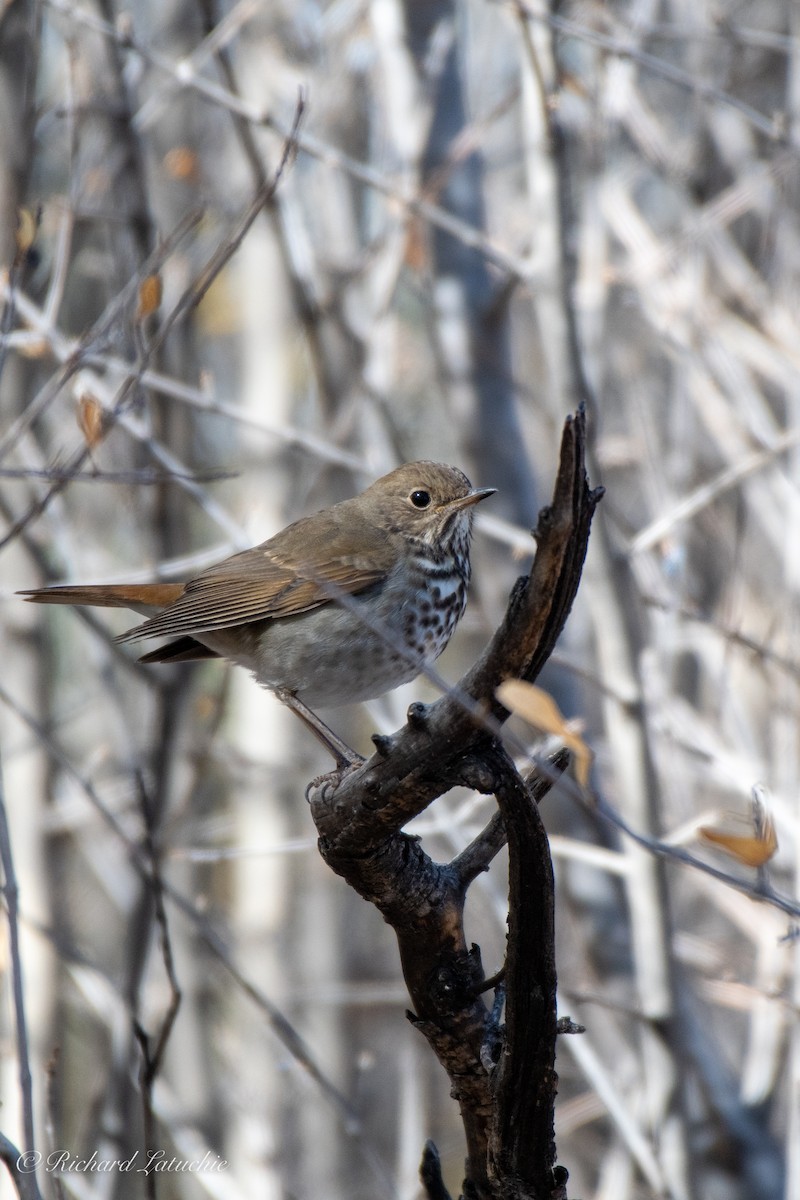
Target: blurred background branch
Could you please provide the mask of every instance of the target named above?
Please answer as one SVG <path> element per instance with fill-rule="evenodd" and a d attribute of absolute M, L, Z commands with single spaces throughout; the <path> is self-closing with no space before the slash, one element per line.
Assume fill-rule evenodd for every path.
<path fill-rule="evenodd" d="M 212 0 L 118 5 L 115 0 L 10 0 L 0 15 L 0 602 L 3 654 L 0 736 L 14 865 L 37 1150 L 123 1158 L 143 1147 L 140 1027 L 158 1031 L 171 1002 L 146 847 L 155 846 L 181 1003 L 151 1085 L 151 1112 L 160 1147 L 181 1158 L 222 1157 L 226 1170 L 172 1175 L 157 1187 L 184 1196 L 417 1197 L 419 1148 L 431 1136 L 449 1191 L 463 1178 L 464 1146 L 445 1077 L 402 1016 L 407 1001 L 390 932 L 318 862 L 302 788 L 328 764 L 270 697 L 224 666 L 141 669 L 111 640 L 126 618 L 33 610 L 12 593 L 44 582 L 179 578 L 360 487 L 404 459 L 453 461 L 477 484 L 500 487 L 505 508 L 478 520 L 471 607 L 440 669 L 457 680 L 489 641 L 532 544 L 527 531 L 550 488 L 560 426 L 579 399 L 589 406 L 593 481 L 605 484 L 581 592 L 541 684 L 594 752 L 597 810 L 561 793 L 541 806 L 555 852 L 560 1003 L 588 1032 L 559 1040 L 556 1134 L 573 1195 L 609 1200 L 650 1197 L 794 1200 L 800 1195 L 800 975 L 794 926 L 798 889 L 798 529 L 800 193 L 800 29 L 796 7 L 776 0 L 710 6 L 421 0 Z M 456 859 L 493 819 L 492 799 L 454 788 L 408 826 L 434 859 Z M 504 958 L 508 866 L 502 852 L 473 884 L 464 920 L 492 975 Z M 352 746 L 399 727 L 410 702 L 436 696 L 425 680 L 361 711 L 323 714 Z M 778 849 L 764 868 L 725 853 L 752 840 L 751 789 L 762 783 Z M 27 1144 L 18 1064 L 10 1055 L 0 1074 L 3 1133 L 13 1147 Z M 277 172 L 301 89 L 308 102 L 293 164 L 238 243 L 242 217 Z M 141 1196 L 141 1180 L 120 1172 L 104 1181 L 110 1196 Z M 195 306 L 204 267 L 224 264 Z M 86 1192 L 98 1181 L 76 1175 L 67 1186 Z M 3 1040 L 15 1045 L 6 1003 Z"/>

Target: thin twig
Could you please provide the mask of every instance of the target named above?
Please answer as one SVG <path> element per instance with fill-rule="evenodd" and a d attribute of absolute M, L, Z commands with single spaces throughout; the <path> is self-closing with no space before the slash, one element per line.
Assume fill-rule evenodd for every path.
<path fill-rule="evenodd" d="M 167 880 L 162 880 L 164 893 L 191 922 L 203 941 L 237 984 L 267 1018 L 278 1039 L 317 1085 L 325 1098 L 334 1107 L 349 1134 L 358 1138 L 361 1128 L 361 1119 L 344 1096 L 329 1079 L 300 1035 L 277 1006 L 240 969 L 233 960 L 225 938 L 196 906 Z M 31 731 L 51 759 L 73 779 L 107 826 L 111 829 L 137 871 L 149 885 L 151 878 L 150 865 L 141 845 L 128 834 L 123 823 L 105 803 L 96 788 L 76 767 L 52 735 L 0 685 L 0 699 Z"/>
<path fill-rule="evenodd" d="M 591 27 L 550 12 L 533 10 L 520 0 L 492 0 L 497 4 L 510 8 L 516 13 L 522 14 L 527 21 L 546 25 L 558 33 L 593 45 L 621 59 L 628 59 L 698 98 L 733 109 L 740 114 L 751 127 L 773 142 L 789 145 L 796 153 L 800 148 L 792 143 L 786 132 L 775 119 L 765 116 L 738 97 L 722 89 L 658 56 L 641 50 L 617 37 L 602 33 Z"/>
<path fill-rule="evenodd" d="M 64 467 L 53 466 L 48 468 L 0 468 L 0 478 L 23 480 L 29 479 L 66 480 L 72 483 L 98 483 L 121 484 L 132 486 L 161 486 L 172 483 L 189 482 L 197 484 L 237 478 L 236 472 L 219 469 L 200 470 L 189 473 L 177 471 L 161 472 L 145 469 L 122 471 L 97 470 L 93 471 L 74 471 Z"/>
<path fill-rule="evenodd" d="M 79 200 L 76 169 L 77 155 L 77 127 L 75 116 L 76 45 L 73 39 L 68 38 L 66 43 L 67 55 L 67 67 L 65 78 L 67 135 L 65 139 L 67 147 L 67 167 L 69 183 L 69 201 L 61 210 L 55 251 L 46 301 L 44 307 L 45 321 L 49 327 L 57 323 L 68 274 L 75 223 L 75 214 Z"/>
<path fill-rule="evenodd" d="M 16 1034 L 17 1059 L 25 1149 L 26 1154 L 33 1160 L 36 1152 L 33 1107 L 33 1094 L 24 992 L 23 972 L 19 937 L 18 906 L 19 896 L 3 787 L 2 766 L 0 762 L 0 862 L 3 872 L 3 893 L 6 905 L 9 936 L 9 949 Z M 31 1172 L 34 1187 L 38 1187 L 35 1182 L 35 1174 Z"/>
<path fill-rule="evenodd" d="M 161 348 L 174 325 L 199 304 L 224 267 L 240 247 L 246 235 L 260 213 L 273 199 L 286 169 L 297 151 L 306 102 L 304 93 L 300 90 L 296 104 L 292 124 L 285 137 L 281 157 L 272 178 L 263 186 L 259 188 L 252 202 L 238 220 L 232 232 L 210 257 L 196 278 L 184 292 L 154 337 L 148 356 L 148 360 Z"/>
<path fill-rule="evenodd" d="M 10 1175 L 20 1200 L 42 1200 L 34 1168 L 38 1164 L 39 1158 L 38 1152 L 31 1151 L 21 1152 L 18 1147 L 0 1131 L 0 1159 L 5 1165 Z"/>
<path fill-rule="evenodd" d="M 140 1021 L 138 1013 L 134 1013 L 133 1027 L 143 1060 L 140 1074 L 145 1148 L 156 1145 L 153 1106 L 153 1087 L 161 1067 L 170 1036 L 180 1009 L 182 993 L 176 974 L 170 931 L 164 904 L 165 891 L 160 868 L 160 858 L 155 839 L 155 825 L 153 807 L 141 776 L 139 782 L 140 809 L 145 829 L 144 852 L 149 864 L 148 890 L 154 906 L 154 917 L 158 929 L 163 964 L 169 986 L 170 999 L 153 1047 L 153 1040 Z M 154 1172 L 147 1172 L 145 1184 L 149 1200 L 156 1200 L 156 1177 Z"/>
<path fill-rule="evenodd" d="M 747 478 L 768 467 L 775 465 L 779 456 L 800 444 L 800 430 L 792 429 L 776 438 L 772 445 L 748 455 L 719 473 L 673 504 L 668 511 L 645 526 L 630 541 L 628 552 L 632 557 L 651 548 L 671 533 L 676 525 L 689 520 Z"/>
<path fill-rule="evenodd" d="M 132 419 L 128 409 L 150 361 L 163 345 L 174 326 L 200 302 L 217 276 L 238 248 L 257 216 L 274 195 L 286 167 L 295 151 L 297 134 L 303 115 L 305 103 L 302 93 L 298 98 L 293 125 L 286 138 L 280 162 L 272 179 L 256 196 L 237 224 L 232 235 L 215 250 L 196 279 L 186 288 L 146 348 L 140 347 L 140 363 L 135 372 L 127 378 L 115 397 L 109 416 L 130 426 Z M 0 542 L 0 550 L 19 535 L 29 523 L 43 513 L 50 502 L 66 485 L 65 479 L 57 482 L 15 522 Z M 174 469 L 175 461 L 171 453 L 147 436 L 147 440 L 153 454 L 164 464 Z M 87 446 L 75 452 L 68 463 L 68 472 L 78 471 L 90 457 L 90 450 Z M 8 435 L 0 447 L 0 453 L 10 445 Z M 144 278 L 153 272 L 142 271 L 136 279 Z M 184 483 L 185 488 L 192 494 L 192 484 Z M 202 503 L 208 503 L 206 497 L 202 495 Z"/>
<path fill-rule="evenodd" d="M 392 179 L 380 171 L 355 159 L 309 133 L 301 133 L 297 139 L 298 149 L 328 166 L 340 170 L 355 180 L 388 197 L 408 213 L 423 218 L 433 226 L 451 234 L 465 245 L 480 251 L 491 263 L 533 287 L 537 281 L 525 258 L 511 254 L 479 230 L 458 219 L 437 205 L 416 196 L 403 193 Z M 185 76 L 180 65 L 127 33 L 64 0 L 46 0 L 49 6 L 99 33 L 138 55 L 146 62 L 171 76 L 183 87 L 189 87 L 208 100 L 258 126 L 270 129 L 285 140 L 291 132 L 283 121 L 234 95 L 224 87 L 187 70 Z"/>
<path fill-rule="evenodd" d="M 682 848 L 651 837 L 636 830 L 602 797 L 597 797 L 597 810 L 608 821 L 656 857 L 674 861 L 696 869 L 756 901 L 768 904 L 792 917 L 800 919 L 800 900 L 779 894 L 769 883 L 751 882 L 723 871 L 703 861 Z"/>

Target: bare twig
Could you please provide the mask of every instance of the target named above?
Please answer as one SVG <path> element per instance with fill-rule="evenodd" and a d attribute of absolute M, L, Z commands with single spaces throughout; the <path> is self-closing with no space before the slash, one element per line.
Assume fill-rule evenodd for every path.
<path fill-rule="evenodd" d="M 598 810 L 605 819 L 623 832 L 636 843 L 658 858 L 674 861 L 693 868 L 719 881 L 756 901 L 768 904 L 791 917 L 800 919 L 800 900 L 781 895 L 766 881 L 743 879 L 713 866 L 680 847 L 661 841 L 635 829 L 603 798 L 597 798 Z"/>
<path fill-rule="evenodd" d="M 110 471 L 105 470 L 85 471 L 71 471 L 67 468 L 55 466 L 38 469 L 30 467 L 18 468 L 0 468 L 0 478 L 23 480 L 33 478 L 59 481 L 120 484 L 139 486 L 160 486 L 174 482 L 206 483 L 235 478 L 235 472 L 220 470 L 195 471 L 191 473 L 173 472 L 156 472 L 152 470 Z"/>
<path fill-rule="evenodd" d="M 22 960 L 20 950 L 18 912 L 19 896 L 3 787 L 2 768 L 0 763 L 0 861 L 3 871 L 3 893 L 7 911 L 12 987 L 16 1033 L 17 1062 L 26 1155 L 34 1165 L 36 1157 L 32 1082 L 25 1002 Z M 22 1196 L 38 1196 L 38 1188 L 33 1164 L 29 1174 L 15 1170 L 7 1158 L 6 1162 Z M 16 1160 L 21 1157 L 17 1151 Z"/>
<path fill-rule="evenodd" d="M 298 1032 L 281 1011 L 246 975 L 235 963 L 225 936 L 217 930 L 197 906 L 166 880 L 162 880 L 164 894 L 194 926 L 202 940 L 220 962 L 237 985 L 266 1017 L 276 1036 L 319 1088 L 326 1099 L 334 1107 L 350 1136 L 358 1137 L 361 1124 L 359 1116 L 321 1068 L 312 1052 Z M 93 784 L 75 766 L 53 736 L 0 685 L 0 702 L 5 703 L 31 731 L 50 757 L 72 778 L 115 836 L 142 878 L 149 884 L 151 880 L 151 865 L 141 845 L 128 834 L 122 821 L 106 804 Z"/>
<path fill-rule="evenodd" d="M 622 35 L 614 36 L 603 33 L 587 25 L 556 14 L 531 9 L 520 0 L 494 0 L 524 15 L 527 21 L 549 25 L 555 32 L 593 45 L 621 59 L 629 59 L 656 75 L 701 99 L 733 109 L 755 130 L 770 140 L 782 144 L 791 144 L 786 132 L 776 120 L 761 113 L 732 93 L 719 88 L 664 59 L 640 49 L 626 42 Z"/>
<path fill-rule="evenodd" d="M 84 356 L 90 349 L 104 344 L 111 331 L 122 318 L 123 313 L 132 303 L 144 278 L 158 272 L 169 257 L 202 220 L 202 213 L 196 210 L 185 214 L 172 231 L 150 255 L 134 278 L 130 279 L 114 296 L 102 315 L 64 356 L 62 369 L 48 382 L 0 436 L 0 459 L 6 457 L 24 434 L 43 414 L 69 380 L 78 372 L 84 361 Z"/>
<path fill-rule="evenodd" d="M 0 1133 L 0 1159 L 5 1165 L 13 1182 L 20 1200 L 42 1200 L 34 1168 L 38 1161 L 38 1154 L 34 1151 L 21 1152 L 17 1146 L 7 1138 L 4 1134 Z"/>
<path fill-rule="evenodd" d="M 145 1149 L 156 1145 L 153 1105 L 153 1087 L 161 1067 L 167 1044 L 180 1008 L 182 994 L 176 973 L 169 927 L 164 904 L 165 890 L 161 874 L 159 854 L 155 840 L 155 824 L 153 806 L 141 777 L 139 783 L 140 804 L 145 830 L 144 852 L 149 863 L 149 894 L 153 903 L 155 920 L 158 930 L 163 964 L 169 987 L 169 1003 L 162 1019 L 155 1043 L 142 1024 L 138 1014 L 134 1012 L 133 1029 L 142 1054 L 141 1083 Z M 156 1200 L 156 1174 L 147 1171 L 145 1184 L 149 1200 Z"/>
<path fill-rule="evenodd" d="M 258 215 L 275 192 L 285 169 L 296 147 L 296 138 L 304 109 L 303 95 L 298 98 L 293 125 L 285 142 L 283 153 L 273 179 L 256 196 L 238 223 L 231 237 L 218 247 L 198 276 L 183 293 L 141 356 L 139 365 L 134 373 L 128 377 L 119 390 L 108 415 L 114 419 L 123 417 L 151 359 L 162 346 L 176 323 L 198 304 L 222 269 L 238 248 Z M 0 541 L 0 550 L 22 532 L 28 524 L 42 513 L 55 495 L 64 488 L 70 472 L 78 471 L 90 457 L 90 449 L 86 447 L 75 452 L 68 463 L 67 476 L 56 483 L 17 521 Z M 47 403 L 52 400 L 69 375 L 77 369 L 77 363 L 71 362 L 59 376 L 58 385 L 45 393 Z M 154 454 L 165 464 L 174 464 L 174 459 L 165 449 L 151 441 Z M 0 445 L 0 453 L 7 450 L 20 431 L 15 429 L 13 438 L 7 437 Z M 26 410 L 25 424 L 29 424 L 33 417 L 30 411 L 33 405 Z M 142 270 L 137 280 L 152 274 L 153 270 Z M 191 484 L 185 483 L 187 490 L 192 491 Z M 42 407 L 42 400 L 36 410 Z"/>

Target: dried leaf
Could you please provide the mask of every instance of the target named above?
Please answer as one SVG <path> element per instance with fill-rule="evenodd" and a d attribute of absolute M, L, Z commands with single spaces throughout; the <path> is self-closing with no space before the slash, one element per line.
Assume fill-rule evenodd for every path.
<path fill-rule="evenodd" d="M 430 258 L 427 240 L 422 221 L 413 217 L 409 224 L 405 249 L 405 261 L 411 270 L 420 272 L 428 268 Z"/>
<path fill-rule="evenodd" d="M 94 449 L 104 437 L 105 431 L 105 425 L 103 409 L 98 400 L 90 392 L 83 392 L 78 400 L 78 423 L 90 450 Z"/>
<path fill-rule="evenodd" d="M 198 155 L 187 146 L 182 145 L 173 148 L 166 153 L 163 160 L 165 170 L 175 180 L 186 182 L 196 182 L 199 176 L 199 162 Z"/>
<path fill-rule="evenodd" d="M 774 855 L 779 847 L 773 820 L 767 816 L 760 831 L 744 835 L 737 834 L 709 826 L 700 827 L 698 831 L 701 838 L 706 842 L 720 849 L 743 865 L 757 868 L 765 865 Z"/>
<path fill-rule="evenodd" d="M 573 725 L 564 718 L 552 697 L 544 690 L 520 680 L 506 680 L 496 691 L 497 697 L 504 706 L 524 719 L 539 731 L 559 737 L 575 757 L 575 775 L 578 782 L 583 788 L 587 788 L 593 755 L 587 744 L 575 731 Z"/>
<path fill-rule="evenodd" d="M 35 240 L 38 224 L 37 215 L 28 208 L 19 207 L 17 216 L 16 241 L 17 253 L 23 257 L 31 248 Z"/>
<path fill-rule="evenodd" d="M 51 353 L 51 347 L 49 341 L 44 337 L 39 338 L 33 337 L 28 341 L 21 341 L 16 347 L 17 352 L 21 357 L 34 360 L 42 358 Z"/>
<path fill-rule="evenodd" d="M 144 320 L 159 308 L 162 296 L 162 285 L 160 276 L 152 273 L 143 279 L 139 288 L 139 301 L 136 316 L 137 321 Z"/>

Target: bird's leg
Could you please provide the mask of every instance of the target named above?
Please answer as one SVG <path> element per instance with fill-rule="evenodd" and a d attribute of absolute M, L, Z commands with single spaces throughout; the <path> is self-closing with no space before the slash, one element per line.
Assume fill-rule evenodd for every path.
<path fill-rule="evenodd" d="M 359 765 L 364 761 L 363 757 L 350 748 L 310 709 L 291 692 L 285 689 L 276 689 L 275 695 L 294 712 L 335 759 L 337 773 Z"/>

